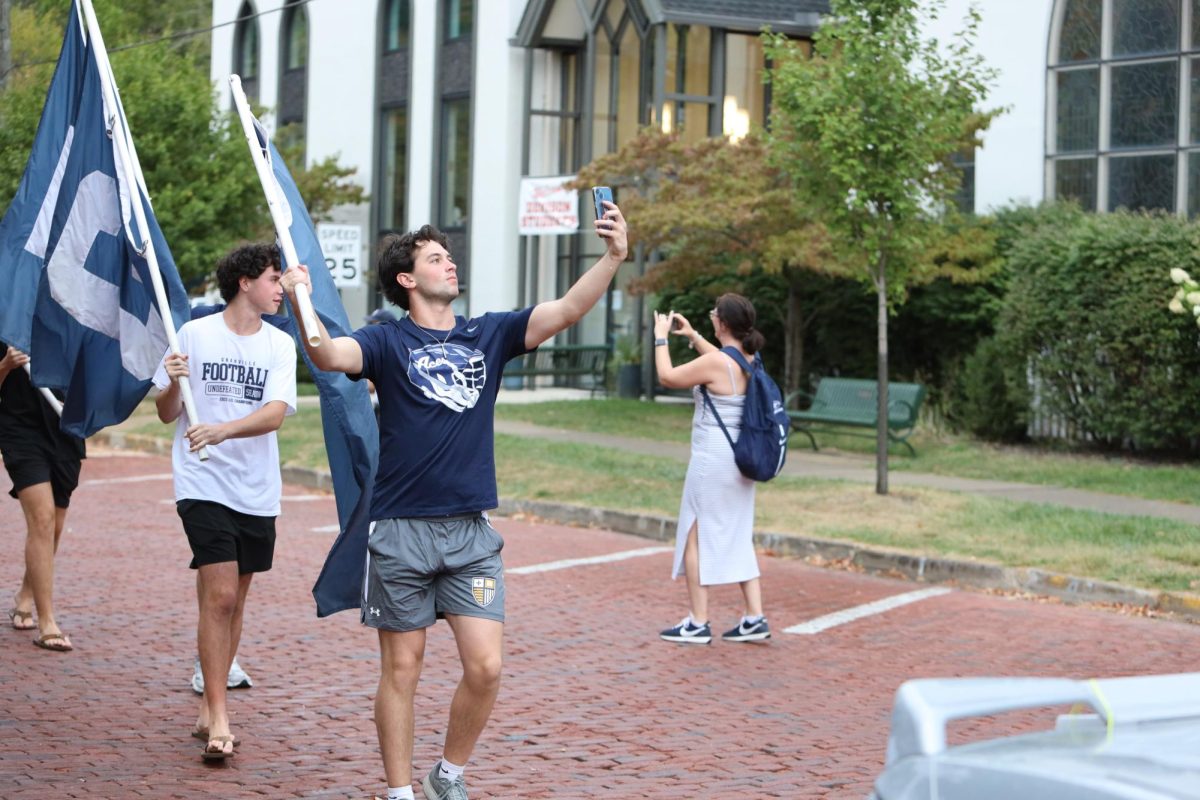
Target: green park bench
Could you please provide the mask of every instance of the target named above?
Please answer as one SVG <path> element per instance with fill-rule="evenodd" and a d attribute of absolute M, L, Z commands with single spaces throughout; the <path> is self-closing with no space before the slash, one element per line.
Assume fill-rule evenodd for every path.
<path fill-rule="evenodd" d="M 845 427 L 875 429 L 877 424 L 877 383 L 873 380 L 834 378 L 821 378 L 814 396 L 799 390 L 792 393 L 784 400 L 795 431 L 807 435 L 814 450 L 818 449 L 813 432 L 826 432 Z M 888 383 L 888 436 L 891 441 L 904 445 L 915 457 L 915 451 L 907 440 L 917 423 L 919 409 L 925 394 L 924 385 L 909 383 Z M 802 410 L 791 409 L 795 400 L 808 398 L 808 407 Z M 849 435 L 870 436 L 866 434 L 847 431 L 838 431 Z"/>
<path fill-rule="evenodd" d="M 589 388 L 593 392 L 605 389 L 609 348 L 605 345 L 543 345 L 533 352 L 514 358 L 505 366 L 504 378 L 534 378 L 542 376 L 549 376 L 562 380 L 564 384 Z M 585 381 L 590 385 L 580 386 Z"/>

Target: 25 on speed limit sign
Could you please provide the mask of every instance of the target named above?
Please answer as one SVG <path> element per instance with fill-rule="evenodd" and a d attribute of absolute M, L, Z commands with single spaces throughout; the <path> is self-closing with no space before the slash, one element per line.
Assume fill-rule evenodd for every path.
<path fill-rule="evenodd" d="M 363 285 L 361 257 L 362 239 L 362 227 L 357 225 L 321 223 L 316 226 L 319 243 L 335 285 L 340 288 L 357 288 Z"/>

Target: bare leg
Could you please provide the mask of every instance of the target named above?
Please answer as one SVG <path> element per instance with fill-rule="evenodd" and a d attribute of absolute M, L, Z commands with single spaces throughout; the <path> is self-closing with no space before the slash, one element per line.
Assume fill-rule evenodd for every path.
<path fill-rule="evenodd" d="M 230 665 L 226 665 L 225 672 L 226 676 L 238 649 L 242 630 L 245 603 L 249 588 L 253 577 L 253 573 L 238 576 L 238 587 L 236 605 L 230 621 L 229 636 L 230 647 L 229 652 Z M 196 725 L 199 729 L 207 729 L 209 725 L 209 711 L 206 698 L 201 697 Z M 197 594 L 200 598 L 201 577 L 197 569 Z M 205 677 L 205 685 L 207 688 L 207 677 Z M 222 679 L 222 686 L 227 682 Z M 201 667 L 203 674 L 203 663 Z"/>
<path fill-rule="evenodd" d="M 378 631 L 381 657 L 381 676 L 375 702 L 375 717 L 378 736 L 388 787 L 410 786 L 412 782 L 412 759 L 414 730 L 413 713 L 413 699 L 422 668 L 426 637 L 426 631 L 422 629 L 408 632 Z"/>
<path fill-rule="evenodd" d="M 707 588 L 700 584 L 698 542 L 698 520 L 692 526 L 689 531 L 684 553 L 684 563 L 686 580 L 691 608 L 690 612 L 694 622 L 702 624 L 708 621 L 708 613 Z"/>
<path fill-rule="evenodd" d="M 14 605 L 17 610 L 24 612 L 32 612 L 35 607 L 34 593 L 28 568 L 30 554 L 26 553 L 26 569 L 22 575 L 22 582 L 14 598 Z M 53 552 L 56 556 L 64 527 L 67 509 L 55 507 L 55 524 L 53 544 Z M 51 499 L 53 503 L 53 495 L 51 490 Z"/>
<path fill-rule="evenodd" d="M 743 596 L 746 610 L 745 615 L 751 617 L 758 617 L 763 615 L 761 595 L 761 589 L 759 577 L 739 583 Z"/>
<path fill-rule="evenodd" d="M 446 619 L 454 633 L 463 669 L 463 675 L 452 700 L 444 750 L 444 757 L 453 764 L 465 765 L 469 759 L 477 741 L 487 722 L 499 691 L 502 662 L 503 622 L 468 616 L 446 614 Z"/>
<path fill-rule="evenodd" d="M 207 708 L 210 745 L 221 745 L 226 752 L 232 751 L 232 742 L 218 743 L 211 740 L 216 737 L 230 735 L 230 728 L 226 705 L 226 682 L 231 656 L 230 634 L 233 624 L 233 616 L 239 604 L 239 580 L 236 561 L 200 566 L 199 595 L 198 649 L 205 686 L 205 692 L 202 702 Z"/>
<path fill-rule="evenodd" d="M 54 558 L 65 517 L 65 509 L 56 509 L 51 484 L 47 482 L 27 487 L 18 492 L 18 497 L 27 522 L 27 534 L 25 552 L 25 572 L 21 591 L 30 594 L 37 609 L 39 633 L 43 636 L 62 632 L 55 619 L 53 603 Z"/>

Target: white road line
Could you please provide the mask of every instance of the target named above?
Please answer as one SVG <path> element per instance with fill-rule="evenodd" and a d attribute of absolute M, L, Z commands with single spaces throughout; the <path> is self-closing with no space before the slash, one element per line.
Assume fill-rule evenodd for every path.
<path fill-rule="evenodd" d="M 673 548 L 661 547 L 651 547 L 634 550 L 618 552 L 600 556 L 563 560 L 507 569 L 506 574 L 528 574 L 552 571 L 579 566 L 607 563 L 645 556 L 661 554 L 673 551 Z"/>
<path fill-rule="evenodd" d="M 283 501 L 302 502 L 318 501 L 323 500 L 332 500 L 334 495 L 325 494 L 320 495 L 296 495 L 292 496 L 286 495 L 282 495 L 280 499 Z"/>
<path fill-rule="evenodd" d="M 320 533 L 341 532 L 340 524 L 323 526 L 311 528 L 310 531 Z"/>
<path fill-rule="evenodd" d="M 83 481 L 81 485 L 89 486 L 113 484 L 136 483 L 145 481 L 166 480 L 173 478 L 171 473 L 156 474 L 118 478 L 100 479 L 91 479 Z"/>
<path fill-rule="evenodd" d="M 882 613 L 915 602 L 949 593 L 951 589 L 943 587 L 936 587 L 906 593 L 889 597 L 873 602 L 836 612 L 784 629 L 783 633 L 812 635 L 833 627 L 854 621 L 865 617 Z"/>

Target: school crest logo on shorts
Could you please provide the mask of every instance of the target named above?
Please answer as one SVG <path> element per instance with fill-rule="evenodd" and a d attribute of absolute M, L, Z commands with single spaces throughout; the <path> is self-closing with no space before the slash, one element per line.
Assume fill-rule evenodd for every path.
<path fill-rule="evenodd" d="M 486 607 L 494 600 L 496 592 L 496 582 L 494 578 L 486 577 L 474 577 L 472 580 L 472 594 L 476 602 L 482 607 Z"/>

